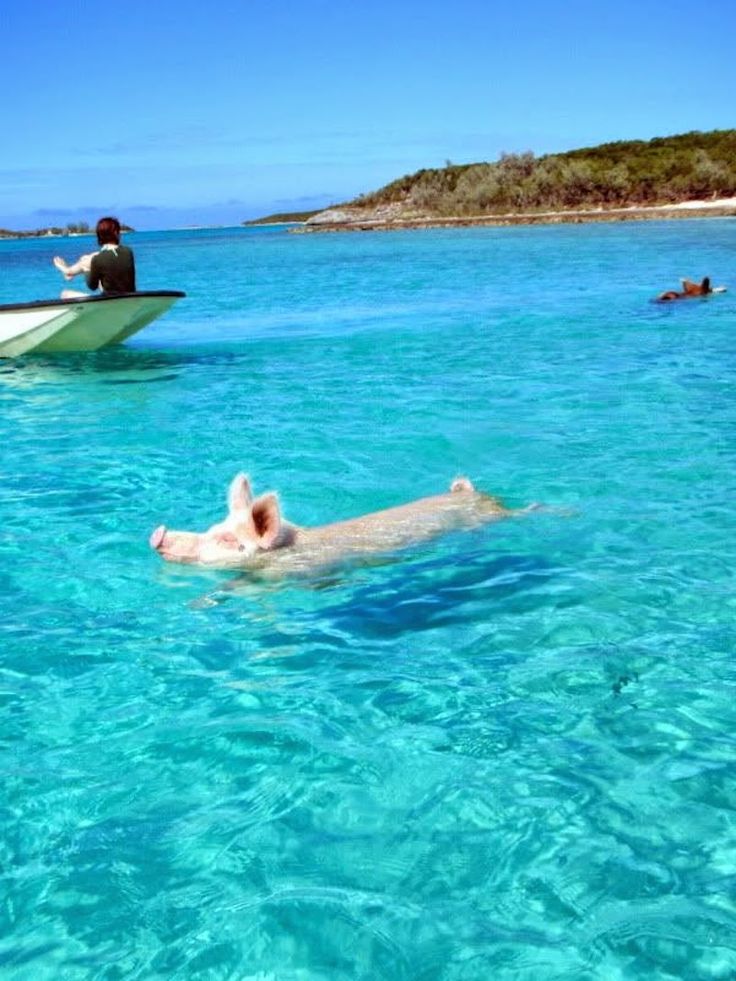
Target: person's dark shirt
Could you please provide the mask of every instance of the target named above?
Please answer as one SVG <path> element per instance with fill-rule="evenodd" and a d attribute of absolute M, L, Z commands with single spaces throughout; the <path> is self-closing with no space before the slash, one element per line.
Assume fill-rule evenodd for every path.
<path fill-rule="evenodd" d="M 104 248 L 92 257 L 90 271 L 86 276 L 87 285 L 92 291 L 100 287 L 105 294 L 136 292 L 134 258 L 132 250 L 123 245 L 118 245 L 113 248 Z"/>

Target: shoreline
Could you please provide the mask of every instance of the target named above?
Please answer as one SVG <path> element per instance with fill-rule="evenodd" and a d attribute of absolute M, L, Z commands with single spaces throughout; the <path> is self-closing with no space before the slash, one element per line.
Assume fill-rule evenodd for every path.
<path fill-rule="evenodd" d="M 48 239 L 69 238 L 90 237 L 95 238 L 95 231 L 69 233 L 65 232 L 35 231 L 28 232 L 24 231 L 11 231 L 3 229 L 0 232 L 0 241 L 7 240 Z"/>
<path fill-rule="evenodd" d="M 142 231 L 167 232 L 256 227 L 288 227 L 289 234 L 304 234 L 318 232 L 361 231 L 380 231 L 447 228 L 601 223 L 654 220 L 672 220 L 692 218 L 736 218 L 736 197 L 707 201 L 688 201 L 675 204 L 591 209 L 461 216 L 370 217 L 370 212 L 364 217 L 350 216 L 348 211 L 342 220 L 270 221 L 251 220 L 235 224 L 197 225 Z M 0 228 L 0 241 L 35 239 L 68 239 L 94 236 L 94 232 L 14 231 Z"/>
<path fill-rule="evenodd" d="M 714 217 L 736 217 L 736 197 L 713 201 L 695 201 L 669 205 L 635 206 L 607 209 L 592 209 L 573 211 L 556 211 L 465 216 L 429 217 L 357 218 L 340 221 L 308 221 L 291 230 L 292 235 L 319 232 L 360 231 L 378 231 L 454 227 L 500 227 L 518 225 L 586 224 L 591 223 Z"/>

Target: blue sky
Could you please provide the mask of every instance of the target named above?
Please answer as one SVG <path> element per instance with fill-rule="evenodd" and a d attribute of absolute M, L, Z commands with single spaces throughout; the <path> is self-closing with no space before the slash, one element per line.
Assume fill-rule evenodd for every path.
<path fill-rule="evenodd" d="M 696 6 L 675 0 L 499 3 L 494 0 L 370 0 L 188 0 L 24 2 L 4 0 L 0 17 L 0 117 L 4 144 L 0 158 L 0 227 L 24 228 L 96 218 L 110 211 L 139 229 L 235 222 L 274 211 L 318 207 L 348 199 L 422 167 L 495 159 L 504 151 L 551 152 L 608 141 L 734 127 L 736 4 L 731 0 L 705 0 Z"/>

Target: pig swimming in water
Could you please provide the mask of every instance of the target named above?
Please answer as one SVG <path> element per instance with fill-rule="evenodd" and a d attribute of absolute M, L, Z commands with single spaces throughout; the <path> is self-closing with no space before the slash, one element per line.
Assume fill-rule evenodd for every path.
<path fill-rule="evenodd" d="M 348 558 L 392 551 L 451 530 L 476 527 L 487 522 L 526 513 L 540 506 L 535 505 L 519 510 L 509 510 L 495 497 L 478 492 L 467 478 L 461 477 L 452 482 L 449 492 L 350 519 L 316 527 L 300 527 L 283 520 L 277 495 L 271 492 L 254 499 L 247 476 L 239 473 L 231 483 L 228 494 L 228 514 L 225 520 L 200 533 L 169 530 L 161 524 L 150 536 L 150 546 L 166 561 L 193 564 L 218 569 L 260 569 L 287 574 L 327 566 Z"/>

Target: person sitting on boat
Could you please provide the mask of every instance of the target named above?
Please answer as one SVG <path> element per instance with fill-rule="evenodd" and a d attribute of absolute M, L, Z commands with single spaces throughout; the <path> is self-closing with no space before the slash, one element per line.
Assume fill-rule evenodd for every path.
<path fill-rule="evenodd" d="M 700 283 L 696 283 L 687 279 L 682 279 L 681 282 L 683 288 L 681 292 L 670 290 L 659 295 L 658 300 L 666 301 L 707 295 L 711 293 L 719 293 L 726 292 L 726 287 L 711 287 L 710 281 L 710 277 L 704 277 Z"/>
<path fill-rule="evenodd" d="M 73 265 L 69 266 L 57 257 L 53 263 L 68 279 L 81 272 L 85 275 L 87 285 L 92 291 L 100 288 L 105 295 L 136 292 L 134 255 L 131 249 L 120 243 L 121 226 L 117 218 L 108 216 L 100 219 L 96 226 L 96 234 L 100 248 L 98 252 L 83 256 Z M 89 295 L 78 291 L 65 290 L 61 294 L 62 298 L 71 298 Z"/>

